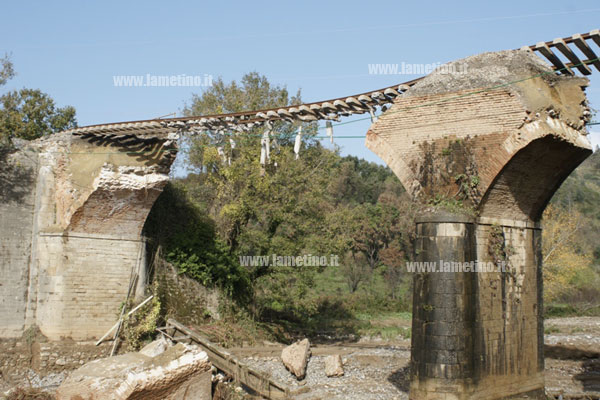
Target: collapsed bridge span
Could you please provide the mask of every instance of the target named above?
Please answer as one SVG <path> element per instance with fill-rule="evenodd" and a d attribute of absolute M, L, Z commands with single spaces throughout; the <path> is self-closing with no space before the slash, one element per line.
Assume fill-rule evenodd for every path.
<path fill-rule="evenodd" d="M 0 220 L 3 226 L 0 268 L 7 279 L 0 287 L 0 335 L 19 337 L 28 326 L 37 325 L 50 339 L 99 337 L 114 323 L 115 314 L 133 281 L 142 289 L 145 279 L 141 230 L 149 211 L 165 183 L 176 152 L 176 137 L 184 133 L 244 134 L 280 121 L 291 123 L 335 119 L 356 114 L 380 114 L 367 133 L 366 145 L 386 162 L 416 202 L 430 206 L 416 224 L 418 261 L 476 261 L 505 262 L 511 269 L 488 274 L 417 273 L 414 288 L 411 399 L 499 398 L 524 395 L 542 398 L 544 385 L 540 217 L 547 203 L 568 174 L 592 152 L 585 127 L 591 117 L 584 91 L 589 82 L 581 76 L 600 68 L 597 56 L 600 34 L 597 30 L 509 51 L 482 54 L 454 62 L 468 64 L 467 74 L 432 74 L 427 77 L 354 96 L 280 108 L 219 115 L 137 121 L 81 127 L 24 145 L 17 151 L 3 156 Z M 446 211 L 443 206 L 459 198 L 461 207 Z"/>

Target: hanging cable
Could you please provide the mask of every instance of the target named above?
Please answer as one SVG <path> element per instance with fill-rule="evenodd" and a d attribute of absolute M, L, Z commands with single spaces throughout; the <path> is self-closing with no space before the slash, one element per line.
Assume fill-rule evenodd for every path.
<path fill-rule="evenodd" d="M 333 126 L 331 121 L 326 121 L 326 134 L 330 139 L 330 143 L 333 144 Z"/>
<path fill-rule="evenodd" d="M 295 139 L 294 149 L 295 157 L 296 160 L 299 159 L 299 153 L 301 144 L 302 134 L 302 125 L 300 125 Z"/>

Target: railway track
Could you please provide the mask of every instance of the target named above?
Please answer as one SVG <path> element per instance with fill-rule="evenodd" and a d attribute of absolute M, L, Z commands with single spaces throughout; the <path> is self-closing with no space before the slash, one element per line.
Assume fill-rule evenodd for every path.
<path fill-rule="evenodd" d="M 166 135 L 181 132 L 232 132 L 243 133 L 278 121 L 295 122 L 305 122 L 323 120 L 338 120 L 342 117 L 358 114 L 373 113 L 379 108 L 384 111 L 395 100 L 423 78 L 413 80 L 356 95 L 284 107 L 225 114 L 145 120 L 115 123 L 93 125 L 72 129 L 66 132 L 78 135 L 107 135 L 116 137 L 129 134 L 142 135 Z M 594 30 L 586 33 L 539 43 L 521 48 L 533 52 L 550 63 L 557 74 L 574 75 L 578 72 L 584 75 L 591 75 L 594 68 L 600 72 L 600 30 Z"/>
<path fill-rule="evenodd" d="M 196 344 L 206 352 L 211 362 L 216 368 L 232 378 L 238 383 L 243 385 L 260 395 L 270 400 L 289 399 L 293 392 L 286 386 L 271 379 L 258 371 L 254 370 L 223 348 L 211 342 L 199 333 L 173 319 L 169 319 L 165 327 L 157 329 L 161 334 L 173 341 L 188 344 Z"/>

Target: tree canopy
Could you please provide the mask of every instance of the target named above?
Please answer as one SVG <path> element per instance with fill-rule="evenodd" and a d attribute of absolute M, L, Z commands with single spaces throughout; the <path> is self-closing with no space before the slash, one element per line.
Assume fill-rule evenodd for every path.
<path fill-rule="evenodd" d="M 299 126 L 287 123 L 278 123 L 273 126 L 274 139 L 278 142 L 272 144 L 270 160 L 263 167 L 259 161 L 261 136 L 264 128 L 238 135 L 218 136 L 203 134 L 193 137 L 186 144 L 188 160 L 193 172 L 188 177 L 173 184 L 214 228 L 215 240 L 226 245 L 218 251 L 224 251 L 240 266 L 239 257 L 264 256 L 338 255 L 341 265 L 331 267 L 334 274 L 345 280 L 352 294 L 367 286 L 374 276 L 389 274 L 389 290 L 398 296 L 397 286 L 401 283 L 400 267 L 410 252 L 410 238 L 405 227 L 412 227 L 409 201 L 399 181 L 388 168 L 353 157 L 341 157 L 337 151 L 325 149 L 315 137 L 318 127 L 316 123 L 304 123 L 300 156 L 296 159 L 292 143 Z M 247 305 L 258 319 L 284 318 L 289 320 L 304 321 L 317 313 L 323 292 L 318 290 L 318 280 L 326 267 L 268 264 L 245 265 L 234 273 L 246 276 L 252 295 Z M 242 78 L 241 83 L 216 80 L 214 86 L 200 95 L 194 96 L 184 112 L 189 115 L 200 115 L 284 106 L 301 103 L 300 92 L 291 97 L 285 87 L 271 85 L 265 77 L 251 72 Z M 182 249 L 182 244 L 165 239 L 168 254 L 179 254 L 178 258 L 172 257 L 168 260 L 186 269 L 187 260 L 199 256 L 205 260 L 203 268 L 213 271 L 210 258 L 201 252 Z M 220 145 L 224 151 L 220 155 L 217 149 Z"/>
<path fill-rule="evenodd" d="M 38 89 L 24 89 L 10 91 L 0 96 L 0 147 L 9 146 L 12 138 L 18 138 L 28 140 L 36 139 L 41 137 L 75 127 L 77 125 L 74 107 L 70 106 L 59 108 L 51 97 Z M 2 66 L 0 73 L 0 86 L 5 85 L 15 74 L 12 63 L 6 55 L 0 62 Z"/>

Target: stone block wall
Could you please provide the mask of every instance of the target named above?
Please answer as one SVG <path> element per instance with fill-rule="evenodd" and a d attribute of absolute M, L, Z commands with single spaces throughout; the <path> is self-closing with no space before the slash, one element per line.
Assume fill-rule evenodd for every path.
<path fill-rule="evenodd" d="M 155 278 L 158 283 L 161 303 L 165 310 L 167 317 L 172 318 L 186 325 L 201 324 L 205 321 L 207 314 L 216 319 L 220 319 L 219 308 L 220 293 L 218 289 L 204 287 L 197 281 L 179 273 L 172 265 L 160 258 L 157 258 L 154 264 L 155 272 Z"/>
<path fill-rule="evenodd" d="M 416 259 L 422 262 L 434 262 L 435 270 L 416 274 L 414 278 L 413 317 L 411 360 L 413 379 L 411 383 L 411 399 L 427 399 L 503 398 L 524 393 L 540 397 L 543 393 L 544 379 L 541 270 L 539 249 L 540 230 L 516 220 L 512 226 L 482 223 L 473 217 L 438 212 L 426 215 L 417 220 Z M 462 263 L 466 261 L 477 261 L 479 265 L 494 268 L 481 272 L 456 270 L 442 272 L 442 262 Z"/>
<path fill-rule="evenodd" d="M 533 225 L 515 221 L 510 225 L 500 225 L 478 224 L 475 233 L 476 238 L 478 259 L 505 268 L 498 271 L 474 274 L 476 292 L 473 305 L 476 313 L 474 334 L 475 368 L 476 394 L 482 398 L 499 398 L 520 393 L 535 392 L 542 396 L 544 386 L 542 278 L 541 253 L 541 230 Z"/>
<path fill-rule="evenodd" d="M 474 290 L 474 278 L 472 273 L 448 272 L 440 272 L 444 262 L 464 263 L 475 260 L 474 230 L 475 226 L 471 218 L 459 215 L 439 214 L 417 220 L 415 250 L 418 254 L 416 258 L 422 262 L 433 262 L 436 269 L 432 272 L 416 274 L 414 278 L 413 315 L 411 342 L 411 371 L 413 378 L 411 385 L 411 396 L 416 399 L 427 398 L 428 393 L 435 393 L 443 397 L 450 393 L 456 394 L 456 399 L 468 393 L 468 387 L 463 383 L 473 375 L 474 362 L 473 343 L 474 338 L 473 331 L 475 314 L 473 306 Z"/>
<path fill-rule="evenodd" d="M 27 332 L 22 339 L 0 339 L 0 354 L 0 387 L 5 388 L 1 385 L 29 387 L 32 371 L 39 378 L 59 384 L 66 375 L 66 372 L 73 370 L 92 360 L 105 357 L 110 354 L 112 344 L 108 342 L 96 346 L 94 342 L 50 341 L 40 336 L 27 337 L 35 332 Z"/>

